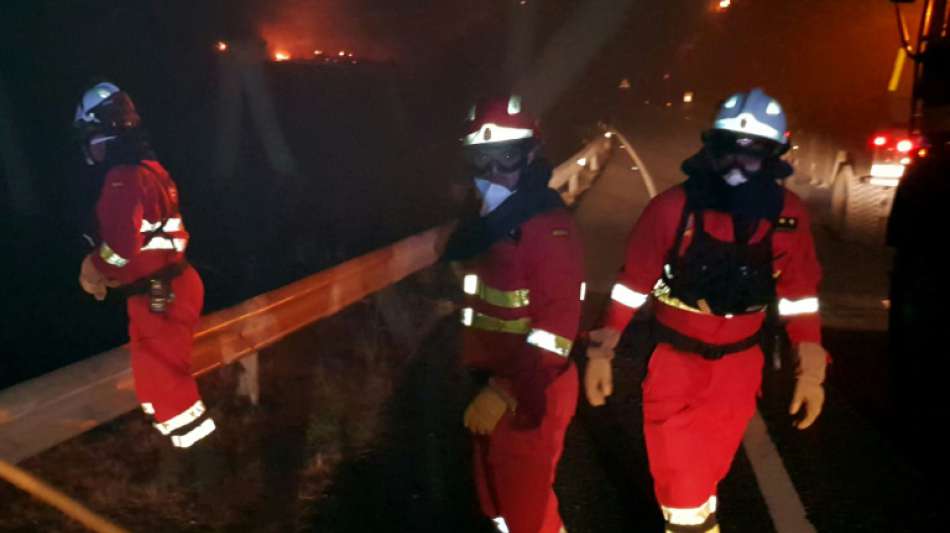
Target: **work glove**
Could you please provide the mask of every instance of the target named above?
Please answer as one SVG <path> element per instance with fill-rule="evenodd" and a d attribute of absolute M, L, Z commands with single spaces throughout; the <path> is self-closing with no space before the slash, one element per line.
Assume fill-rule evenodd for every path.
<path fill-rule="evenodd" d="M 474 434 L 479 435 L 487 435 L 491 434 L 502 417 L 509 410 L 514 411 L 517 403 L 506 393 L 490 383 L 484 387 L 469 404 L 464 413 L 464 426 Z"/>
<path fill-rule="evenodd" d="M 825 396 L 823 384 L 825 377 L 828 357 L 826 352 L 818 343 L 800 343 L 797 348 L 798 362 L 796 373 L 796 382 L 789 411 L 791 415 L 797 415 L 804 405 L 804 412 L 802 416 L 795 424 L 797 428 L 803 430 L 812 425 L 821 412 Z"/>
<path fill-rule="evenodd" d="M 101 301 L 105 298 L 107 290 L 106 279 L 95 267 L 92 262 L 91 256 L 87 255 L 82 262 L 79 280 L 81 286 L 84 291 L 93 296 L 96 300 Z"/>

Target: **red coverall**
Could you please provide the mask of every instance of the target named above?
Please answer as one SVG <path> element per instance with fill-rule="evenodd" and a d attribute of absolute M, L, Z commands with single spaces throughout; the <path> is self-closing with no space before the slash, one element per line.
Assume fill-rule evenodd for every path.
<path fill-rule="evenodd" d="M 193 336 L 203 305 L 204 289 L 198 273 L 190 266 L 170 282 L 174 297 L 163 314 L 151 312 L 147 293 L 129 296 L 127 303 L 132 368 L 136 393 L 146 414 L 154 415 L 156 427 L 178 447 L 188 447 L 214 430 L 214 423 L 208 418 L 191 371 L 190 354 Z M 96 209 L 99 231 L 97 248 L 91 255 L 94 267 L 106 277 L 124 286 L 148 277 L 165 267 L 183 261 L 189 237 L 179 212 L 177 188 L 165 169 L 157 161 L 144 161 L 138 165 L 119 165 L 108 170 Z"/>
<path fill-rule="evenodd" d="M 647 376 L 642 385 L 645 439 L 658 502 L 665 508 L 688 509 L 709 505 L 714 512 L 717 483 L 725 476 L 755 408 L 755 399 L 760 387 L 763 355 L 758 346 L 714 360 L 677 350 L 670 345 L 659 342 L 649 362 Z M 651 293 L 656 299 L 656 320 L 681 334 L 712 344 L 730 344 L 747 338 L 758 332 L 766 315 L 762 312 L 728 316 L 710 315 L 654 290 L 669 251 L 673 246 L 686 199 L 684 189 L 678 185 L 653 199 L 637 222 L 628 240 L 625 266 L 613 290 L 604 326 L 622 332 L 638 309 Z M 787 320 L 786 330 L 794 346 L 803 342 L 820 343 L 820 321 L 818 313 L 817 288 L 820 277 L 808 215 L 798 196 L 786 190 L 783 209 L 772 237 L 773 261 L 780 315 Z M 734 242 L 732 218 L 728 213 L 704 211 L 705 230 L 713 237 L 724 242 Z M 762 220 L 749 243 L 759 242 L 767 233 L 771 222 Z M 692 220 L 685 231 L 680 254 L 690 245 L 692 232 Z"/>
<path fill-rule="evenodd" d="M 578 233 L 569 212 L 564 208 L 539 214 L 520 226 L 520 236 L 496 242 L 486 253 L 476 259 L 464 281 L 468 307 L 463 310 L 463 365 L 487 371 L 497 385 L 517 400 L 517 410 L 504 415 L 489 437 L 474 436 L 474 460 L 475 478 L 482 511 L 489 517 L 503 517 L 512 533 L 557 533 L 562 526 L 556 497 L 552 489 L 556 466 L 562 451 L 565 431 L 575 411 L 578 391 L 577 370 L 567 358 L 579 325 L 581 287 L 583 279 L 582 251 Z"/>

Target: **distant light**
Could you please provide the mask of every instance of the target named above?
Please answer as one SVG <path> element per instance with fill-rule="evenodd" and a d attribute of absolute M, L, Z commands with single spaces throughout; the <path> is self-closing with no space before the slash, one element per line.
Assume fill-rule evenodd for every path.
<path fill-rule="evenodd" d="M 664 73 L 663 78 L 663 80 L 668 80 L 671 78 L 671 74 L 669 73 Z"/>
<path fill-rule="evenodd" d="M 673 105 L 671 101 L 667 101 L 664 106 L 669 108 Z"/>
<path fill-rule="evenodd" d="M 325 53 L 321 50 L 314 50 L 314 55 L 319 56 L 323 55 Z"/>
<path fill-rule="evenodd" d="M 719 4 L 719 8 L 725 10 L 723 9 L 727 9 L 732 6 L 730 5 L 732 4 L 731 0 L 720 0 Z"/>
<path fill-rule="evenodd" d="M 683 102 L 686 103 L 690 103 L 693 101 L 694 97 L 694 93 L 692 91 L 688 91 L 684 93 L 683 98 Z"/>
<path fill-rule="evenodd" d="M 577 164 L 582 167 L 585 167 L 587 164 L 588 159 L 583 157 L 577 160 Z"/>
<path fill-rule="evenodd" d="M 884 136 L 877 136 L 873 139 L 872 143 L 876 146 L 882 146 L 886 144 L 887 140 L 888 139 Z"/>
<path fill-rule="evenodd" d="M 908 139 L 902 139 L 897 143 L 896 147 L 898 152 L 905 153 L 910 152 L 914 146 L 912 141 Z"/>
<path fill-rule="evenodd" d="M 291 56 L 288 52 L 284 51 L 276 51 L 274 54 L 274 59 L 279 62 L 291 60 Z"/>
<path fill-rule="evenodd" d="M 218 41 L 215 46 L 216 48 L 219 52 L 223 52 L 227 51 L 228 47 L 227 43 L 223 41 Z"/>
<path fill-rule="evenodd" d="M 612 132 L 606 132 L 604 135 L 605 138 L 612 138 L 613 134 Z"/>
<path fill-rule="evenodd" d="M 346 55 L 346 52 L 342 50 L 338 52 L 338 56 L 342 57 Z"/>
<path fill-rule="evenodd" d="M 799 150 L 800 148 L 800 146 L 798 145 L 793 145 L 792 150 Z"/>
<path fill-rule="evenodd" d="M 928 150 L 925 148 L 921 148 L 918 152 L 918 156 L 922 158 L 927 156 L 928 154 Z"/>
<path fill-rule="evenodd" d="M 520 6 L 521 4 L 522 6 L 527 4 L 527 0 L 521 0 L 520 2 Z"/>
<path fill-rule="evenodd" d="M 912 161 L 910 157 L 903 157 L 900 161 L 901 164 L 904 165 L 909 165 Z"/>

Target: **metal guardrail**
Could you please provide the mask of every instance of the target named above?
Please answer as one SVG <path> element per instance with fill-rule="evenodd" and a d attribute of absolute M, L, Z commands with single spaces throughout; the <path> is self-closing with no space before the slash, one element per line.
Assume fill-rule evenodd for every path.
<path fill-rule="evenodd" d="M 588 144 L 566 161 L 554 169 L 548 186 L 559 192 L 566 203 L 570 205 L 588 188 L 601 171 L 611 153 L 613 145 L 611 137 L 601 137 Z"/>
<path fill-rule="evenodd" d="M 446 224 L 411 237 L 228 308 L 203 317 L 195 337 L 192 368 L 196 375 L 205 373 L 249 355 L 320 319 L 334 314 L 345 307 L 434 263 L 454 224 Z M 133 389 L 128 349 L 126 345 L 1 391 L 0 392 L 0 458 L 15 463 L 39 453 L 137 407 Z"/>
<path fill-rule="evenodd" d="M 451 223 L 421 233 L 223 310 L 204 316 L 195 335 L 192 367 L 195 374 L 200 375 L 237 361 L 279 341 L 286 336 L 328 316 L 435 263 L 455 223 Z M 111 420 L 137 407 L 127 344 L 34 379 L 0 391 L 0 458 L 14 464 Z M 592 142 L 554 170 L 549 186 L 559 190 L 569 206 L 588 188 L 604 166 L 612 148 L 611 138 L 603 137 Z"/>

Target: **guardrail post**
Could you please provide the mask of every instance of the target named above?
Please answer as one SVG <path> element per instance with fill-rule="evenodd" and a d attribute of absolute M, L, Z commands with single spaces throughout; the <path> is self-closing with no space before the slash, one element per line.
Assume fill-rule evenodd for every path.
<path fill-rule="evenodd" d="M 240 372 L 237 387 L 235 392 L 238 396 L 247 398 L 252 405 L 258 405 L 260 397 L 259 366 L 259 355 L 257 351 L 237 361 L 240 366 Z"/>

